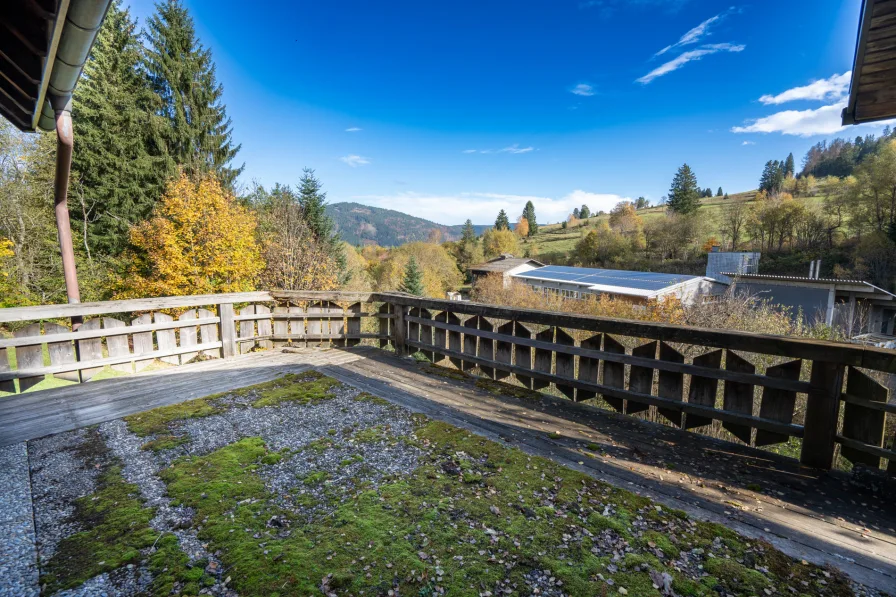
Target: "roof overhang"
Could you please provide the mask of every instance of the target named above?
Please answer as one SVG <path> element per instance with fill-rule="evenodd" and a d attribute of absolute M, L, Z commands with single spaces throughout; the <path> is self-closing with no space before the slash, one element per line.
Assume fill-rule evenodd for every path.
<path fill-rule="evenodd" d="M 873 298 L 877 300 L 891 301 L 896 300 L 896 294 L 893 293 L 862 280 L 849 280 L 816 278 L 805 278 L 790 276 L 786 276 L 755 274 L 722 273 L 733 278 L 735 283 L 739 282 L 748 283 L 763 283 L 780 286 L 809 287 L 832 289 L 837 293 L 848 294 L 852 293 L 858 298 Z"/>
<path fill-rule="evenodd" d="M 844 125 L 872 122 L 896 117 L 896 0 L 863 0 L 856 46 L 848 103 L 842 114 L 842 121 Z"/>
<path fill-rule="evenodd" d="M 55 129 L 55 112 L 68 107 L 76 84 L 109 6 L 111 0 L 3 0 L 0 4 L 0 114 L 22 131 L 51 130 Z"/>

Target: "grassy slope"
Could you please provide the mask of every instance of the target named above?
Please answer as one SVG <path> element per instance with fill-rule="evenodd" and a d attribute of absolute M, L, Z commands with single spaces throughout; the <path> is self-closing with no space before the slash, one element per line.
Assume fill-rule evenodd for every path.
<path fill-rule="evenodd" d="M 609 221 L 609 215 L 591 217 L 578 227 L 563 229 L 561 224 L 551 224 L 539 226 L 539 233 L 525 242 L 537 245 L 537 254 L 552 263 L 563 263 L 583 236 L 603 223 Z M 754 203 L 755 190 L 730 195 L 728 200 L 718 197 L 706 198 L 701 200 L 700 216 L 709 222 L 709 235 L 720 237 L 719 222 L 724 209 L 735 202 L 743 202 L 749 205 Z M 664 216 L 666 209 L 663 205 L 637 211 L 645 223 Z M 825 198 L 821 196 L 802 199 L 811 203 L 820 204 Z"/>

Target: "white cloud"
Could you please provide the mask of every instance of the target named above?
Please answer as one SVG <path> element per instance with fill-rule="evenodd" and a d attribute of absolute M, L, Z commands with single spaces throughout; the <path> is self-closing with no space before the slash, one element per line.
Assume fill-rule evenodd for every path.
<path fill-rule="evenodd" d="M 781 111 L 762 118 L 747 121 L 744 126 L 735 126 L 730 131 L 736 133 L 780 133 L 786 135 L 806 137 L 817 135 L 829 135 L 841 132 L 846 129 L 853 130 L 858 126 L 862 127 L 881 128 L 894 125 L 896 120 L 890 120 L 864 124 L 843 126 L 841 114 L 846 104 L 845 99 L 838 103 L 815 109 Z"/>
<path fill-rule="evenodd" d="M 753 145 L 757 144 L 753 141 L 743 141 L 742 144 L 744 146 Z"/>
<path fill-rule="evenodd" d="M 357 127 L 352 127 L 350 128 L 345 129 L 345 132 L 358 132 L 364 129 Z"/>
<path fill-rule="evenodd" d="M 534 202 L 539 223 L 552 223 L 565 220 L 574 208 L 587 204 L 592 211 L 609 210 L 617 203 L 628 198 L 613 194 L 592 193 L 581 190 L 576 190 L 560 198 L 479 192 L 468 192 L 447 195 L 406 192 L 390 195 L 366 195 L 350 197 L 352 200 L 384 208 L 400 211 L 446 225 L 460 224 L 468 217 L 476 224 L 488 224 L 493 222 L 498 212 L 504 208 L 509 218 L 514 221 L 519 217 L 527 201 Z"/>
<path fill-rule="evenodd" d="M 679 69 L 686 65 L 689 62 L 701 59 L 702 57 L 722 52 L 740 52 L 745 49 L 745 45 L 726 43 L 718 44 L 707 44 L 698 49 L 685 52 L 676 58 L 661 65 L 635 81 L 643 84 L 647 84 L 657 78 Z"/>
<path fill-rule="evenodd" d="M 749 121 L 743 126 L 735 126 L 730 130 L 735 133 L 778 133 L 797 136 L 807 136 L 836 133 L 842 128 L 841 115 L 845 103 L 838 103 L 815 109 L 782 111 L 768 116 Z"/>
<path fill-rule="evenodd" d="M 764 117 L 746 121 L 743 126 L 731 127 L 731 133 L 778 133 L 803 137 L 835 134 L 847 128 L 842 125 L 841 113 L 847 102 L 847 96 L 851 75 L 849 71 L 842 74 L 835 74 L 828 78 L 815 81 L 807 85 L 793 88 L 776 95 L 764 95 L 758 100 L 766 105 L 776 105 L 793 101 L 827 101 L 828 105 L 813 109 L 780 111 Z M 895 122 L 891 121 L 864 124 L 859 126 L 879 128 Z"/>
<path fill-rule="evenodd" d="M 833 75 L 829 78 L 816 81 L 805 86 L 796 87 L 785 91 L 777 95 L 764 95 L 759 98 L 760 102 L 766 105 L 776 105 L 792 101 L 802 100 L 835 101 L 842 99 L 848 93 L 851 75 L 851 70 L 841 75 Z"/>
<path fill-rule="evenodd" d="M 502 153 L 521 154 L 528 153 L 534 151 L 534 147 L 530 146 L 526 147 L 519 147 L 519 144 L 513 144 L 512 146 L 506 147 L 498 151 Z"/>
<path fill-rule="evenodd" d="M 579 83 L 569 91 L 576 95 L 588 97 L 595 94 L 593 86 L 589 84 L 583 83 Z"/>
<path fill-rule="evenodd" d="M 367 165 L 371 163 L 369 158 L 354 154 L 350 154 L 339 158 L 339 160 L 352 167 L 357 167 L 361 165 Z"/>
<path fill-rule="evenodd" d="M 518 143 L 501 149 L 483 149 L 479 150 L 475 149 L 466 149 L 461 152 L 465 154 L 472 154 L 476 153 L 483 154 L 508 153 L 513 154 L 523 154 L 535 151 L 535 148 L 531 146 L 524 147 L 520 147 Z"/>
<path fill-rule="evenodd" d="M 724 19 L 734 8 L 709 18 L 691 29 L 681 36 L 677 42 L 662 49 L 654 55 L 659 56 L 675 48 L 683 46 L 698 43 L 704 37 L 710 35 L 709 30 L 710 26 Z"/>

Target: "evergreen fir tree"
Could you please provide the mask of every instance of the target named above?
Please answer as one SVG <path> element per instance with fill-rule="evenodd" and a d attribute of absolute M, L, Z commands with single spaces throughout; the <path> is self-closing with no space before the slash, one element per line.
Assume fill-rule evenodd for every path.
<path fill-rule="evenodd" d="M 536 218 L 534 205 L 531 200 L 526 203 L 522 216 L 525 217 L 529 224 L 529 232 L 528 236 L 532 236 L 537 233 L 538 227 Z"/>
<path fill-rule="evenodd" d="M 241 146 L 232 144 L 231 122 L 222 99 L 224 87 L 216 80 L 215 67 L 210 50 L 204 47 L 197 38 L 192 18 L 179 0 L 165 0 L 157 5 L 156 13 L 149 18 L 146 33 L 145 68 L 153 89 L 161 101 L 160 112 L 169 122 L 163 134 L 167 152 L 173 162 L 190 175 L 213 170 L 224 185 L 231 187 L 244 166 L 235 168 L 230 166 Z"/>
<path fill-rule="evenodd" d="M 590 208 L 586 205 L 583 204 L 579 211 L 581 219 L 585 219 L 591 217 L 591 215 Z"/>
<path fill-rule="evenodd" d="M 340 271 L 340 276 L 346 272 L 346 259 L 341 238 L 335 229 L 335 225 L 332 219 L 326 212 L 326 193 L 322 189 L 322 184 L 315 174 L 314 169 L 304 168 L 300 181 L 298 202 L 302 207 L 304 219 L 317 238 L 330 247 L 331 253 L 336 260 Z"/>
<path fill-rule="evenodd" d="M 467 219 L 463 226 L 462 232 L 461 243 L 465 244 L 470 243 L 476 243 L 476 236 L 474 227 L 470 219 Z"/>
<path fill-rule="evenodd" d="M 161 197 L 167 177 L 171 172 L 152 137 L 152 131 L 158 128 L 159 120 L 154 114 L 154 96 L 141 69 L 141 50 L 133 22 L 128 11 L 117 1 L 112 3 L 84 68 L 84 75 L 73 97 L 73 123 L 77 149 L 73 154 L 71 206 L 73 224 L 82 239 L 86 239 L 86 248 L 91 255 L 119 255 L 127 245 L 130 225 L 147 218 L 153 206 Z"/>
<path fill-rule="evenodd" d="M 399 288 L 400 291 L 417 296 L 422 296 L 424 293 L 422 278 L 422 272 L 418 266 L 415 258 L 411 256 L 405 269 L 404 279 Z"/>
<path fill-rule="evenodd" d="M 468 218 L 465 223 L 462 230 L 462 236 L 457 247 L 457 264 L 459 269 L 467 275 L 469 266 L 482 259 L 482 254 L 476 250 L 478 249 L 475 231 L 472 222 Z"/>
<path fill-rule="evenodd" d="M 783 173 L 785 178 L 793 177 L 795 173 L 795 167 L 794 158 L 792 152 L 785 158 L 784 167 L 784 171 Z"/>
<path fill-rule="evenodd" d="M 684 215 L 695 213 L 700 206 L 700 192 L 695 175 L 688 165 L 686 164 L 679 168 L 673 180 L 668 197 L 667 204 L 670 211 Z"/>
<path fill-rule="evenodd" d="M 580 217 L 580 212 L 579 208 L 574 208 L 572 213 L 573 217 L 578 218 Z"/>
<path fill-rule="evenodd" d="M 716 194 L 717 197 L 720 197 L 724 195 L 722 187 L 719 187 Z"/>
<path fill-rule="evenodd" d="M 783 186 L 784 176 L 784 164 L 776 160 L 769 160 L 765 165 L 759 183 L 759 190 L 764 191 L 770 194 L 779 192 Z"/>
<path fill-rule="evenodd" d="M 501 209 L 496 219 L 495 224 L 495 230 L 510 230 L 510 223 L 507 215 L 504 209 Z"/>

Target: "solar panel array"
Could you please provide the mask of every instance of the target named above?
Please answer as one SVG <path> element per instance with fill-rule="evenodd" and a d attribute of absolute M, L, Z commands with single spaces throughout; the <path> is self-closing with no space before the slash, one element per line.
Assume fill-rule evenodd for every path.
<path fill-rule="evenodd" d="M 660 273 L 561 266 L 546 266 L 514 276 L 526 279 L 539 279 L 583 285 L 601 285 L 623 287 L 651 291 L 658 291 L 672 285 L 687 281 L 696 277 L 691 275 L 670 274 Z"/>

